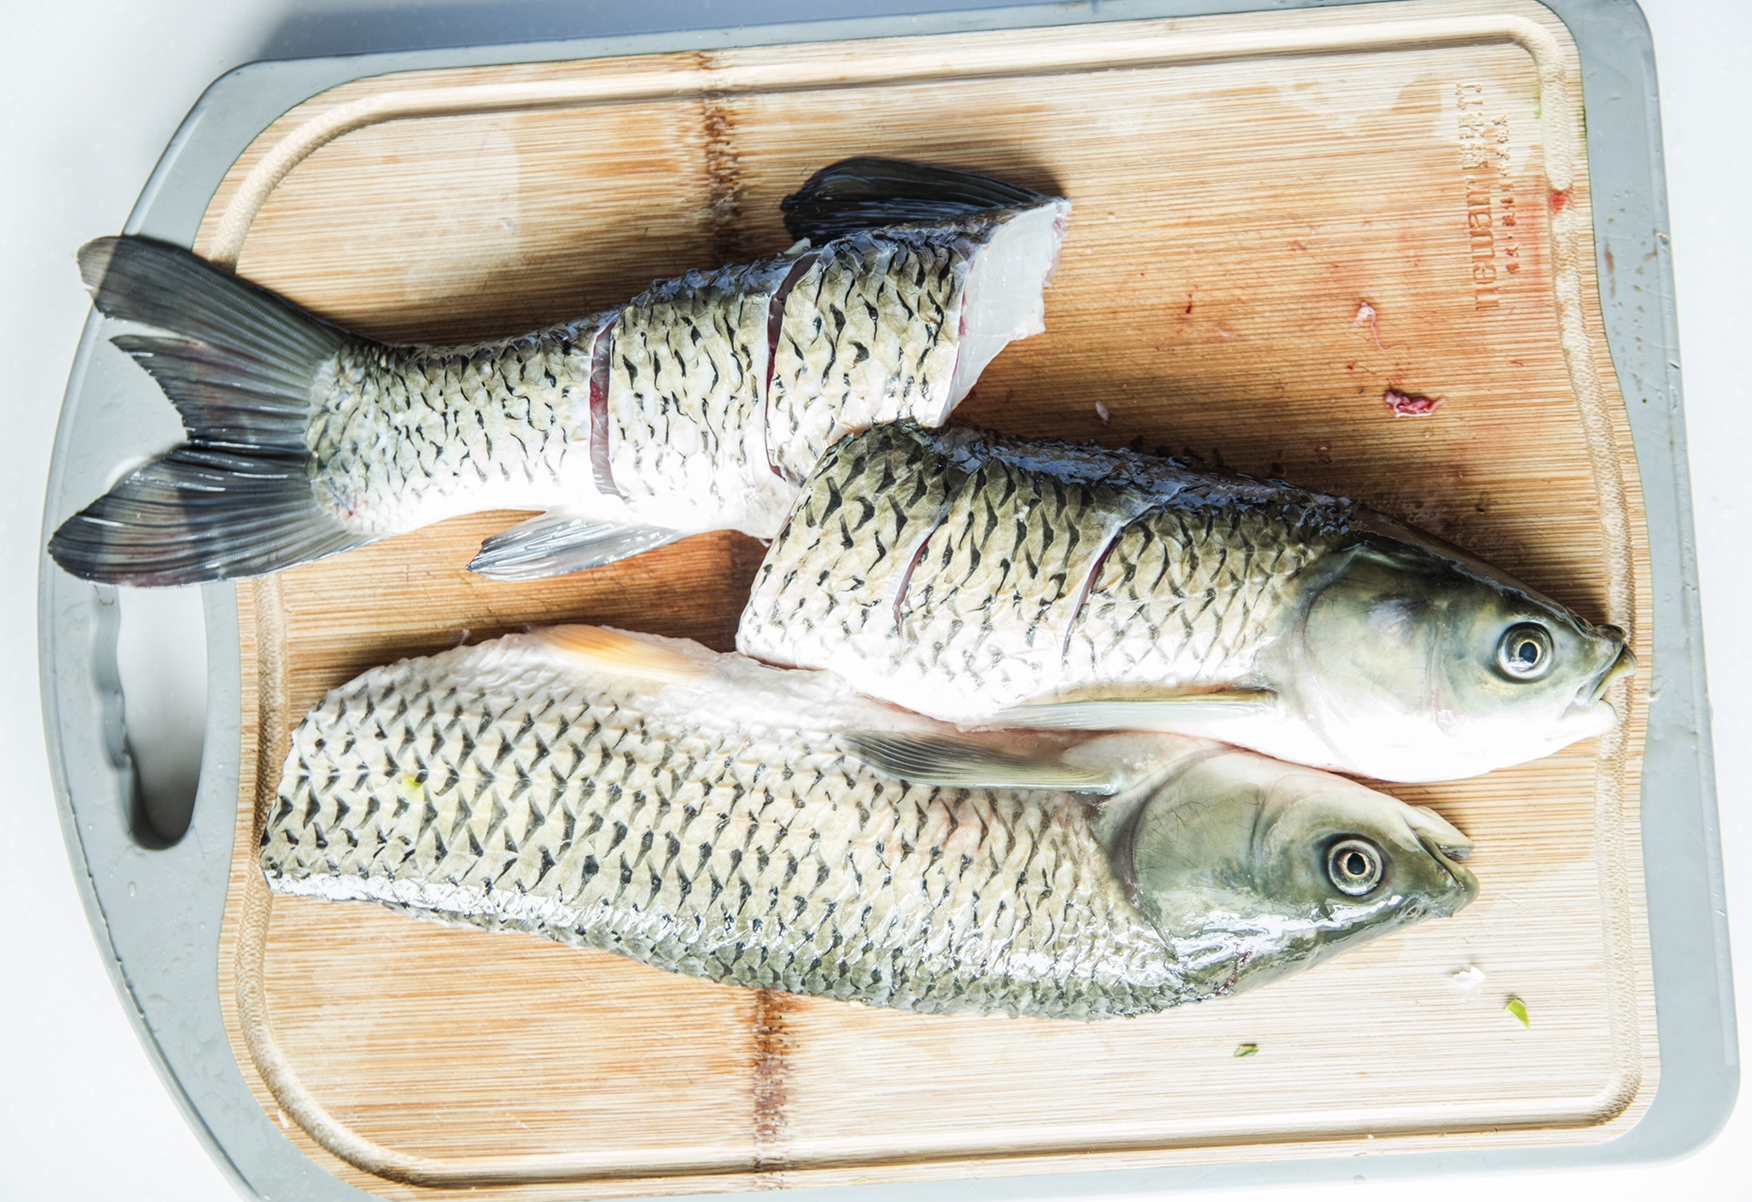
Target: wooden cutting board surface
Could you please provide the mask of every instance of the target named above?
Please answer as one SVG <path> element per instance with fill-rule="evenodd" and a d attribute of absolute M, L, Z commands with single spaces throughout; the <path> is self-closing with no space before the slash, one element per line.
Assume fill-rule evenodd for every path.
<path fill-rule="evenodd" d="M 1361 498 L 1459 543 L 1594 619 L 1624 625 L 1649 664 L 1648 568 L 1636 464 L 1598 313 L 1577 55 L 1560 23 L 1534 3 L 1423 1 L 1403 5 L 792 46 L 420 73 L 363 80 L 311 99 L 264 131 L 214 196 L 197 248 L 355 330 L 387 338 L 446 342 L 513 333 L 611 306 L 660 277 L 783 249 L 778 200 L 822 164 L 858 152 L 914 158 L 991 172 L 1074 200 L 1045 334 L 1007 349 L 959 412 L 998 430 L 1167 449 Z M 1433 921 L 1255 993 L 1150 1018 L 1090 1025 L 992 1017 L 932 1018 L 720 987 L 534 938 L 440 928 L 366 906 L 270 898 L 253 861 L 262 803 L 273 794 L 291 727 L 324 693 L 370 666 L 545 621 L 600 622 L 731 646 L 741 599 L 762 551 L 740 535 L 705 535 L 615 566 L 536 585 L 489 583 L 462 570 L 481 538 L 518 520 L 507 512 L 461 519 L 241 587 L 244 773 L 219 987 L 239 1066 L 296 1144 L 344 1179 L 389 1196 L 577 1197 L 1611 1139 L 1637 1121 L 1653 1096 L 1658 1067 L 1642 888 L 1638 802 L 1647 667 L 1616 699 L 1629 721 L 1606 737 L 1483 779 L 1391 790 L 1442 812 L 1474 838 L 1482 897 L 1453 921 Z M 1442 400 L 1428 417 L 1396 417 L 1388 391 Z M 1527 1029 L 1503 1009 L 1509 994 L 1525 1000 Z"/>

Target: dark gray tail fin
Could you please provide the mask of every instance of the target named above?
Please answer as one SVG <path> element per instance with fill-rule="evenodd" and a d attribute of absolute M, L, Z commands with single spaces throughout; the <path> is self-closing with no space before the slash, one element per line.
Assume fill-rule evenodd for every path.
<path fill-rule="evenodd" d="M 983 175 L 906 161 L 865 156 L 842 160 L 815 173 L 799 190 L 781 202 L 786 226 L 793 237 L 810 239 L 818 244 L 860 230 L 900 224 L 923 224 L 950 221 L 981 210 L 1031 208 L 1053 199 L 1044 194 Z"/>
<path fill-rule="evenodd" d="M 97 309 L 105 315 L 161 328 L 175 337 L 121 335 L 113 341 L 152 374 L 180 414 L 189 440 L 138 469 L 55 531 L 48 551 L 67 572 L 86 579 L 129 585 L 177 585 L 268 573 L 369 541 L 318 506 L 311 488 L 307 435 L 318 375 L 351 336 L 280 297 L 174 246 L 136 237 L 100 238 L 81 249 L 78 262 Z"/>

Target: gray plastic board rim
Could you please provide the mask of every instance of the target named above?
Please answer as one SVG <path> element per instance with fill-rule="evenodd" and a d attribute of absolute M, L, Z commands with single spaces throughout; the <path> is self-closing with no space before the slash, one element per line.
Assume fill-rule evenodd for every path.
<path fill-rule="evenodd" d="M 1738 1062 L 1698 597 L 1654 57 L 1648 27 L 1632 0 L 1546 0 L 1574 37 L 1582 63 L 1588 153 L 1607 340 L 1627 403 L 1643 486 L 1652 560 L 1656 686 L 1652 689 L 1643 781 L 1642 833 L 1662 1080 L 1646 1117 L 1622 1137 L 1592 1146 L 1382 1154 L 1368 1159 L 1370 1177 L 1619 1164 L 1673 1158 L 1705 1144 L 1727 1120 L 1738 1088 Z M 203 588 L 208 670 L 206 741 L 192 826 L 175 846 L 148 851 L 128 831 L 133 773 L 123 739 L 114 592 L 67 577 L 44 554 L 39 561 L 39 632 L 42 702 L 57 803 L 80 891 L 118 991 L 168 1088 L 225 1173 L 245 1196 L 326 1200 L 369 1198 L 308 1160 L 261 1109 L 234 1062 L 219 1008 L 217 958 L 239 784 L 239 645 L 234 587 Z M 755 2 L 736 6 L 757 23 L 741 28 L 658 30 L 665 14 L 648 14 L 646 31 L 605 38 L 433 49 L 249 64 L 220 77 L 190 111 L 146 184 L 124 229 L 188 245 L 226 169 L 262 130 L 294 104 L 345 82 L 389 72 L 766 44 L 1322 7 L 1325 0 L 1141 0 L 882 15 L 899 3 L 866 0 L 852 20 L 764 25 Z M 95 313 L 87 322 L 69 378 L 48 485 L 43 539 L 91 493 L 77 463 L 112 463 L 165 442 L 170 407 L 105 403 L 148 380 L 116 377 L 94 351 L 101 328 Z M 800 1199 L 1024 1198 L 1231 1185 L 1350 1180 L 1358 1163 L 1349 1157 L 795 1191 Z M 1647 264 L 1643 277 L 1613 264 Z"/>

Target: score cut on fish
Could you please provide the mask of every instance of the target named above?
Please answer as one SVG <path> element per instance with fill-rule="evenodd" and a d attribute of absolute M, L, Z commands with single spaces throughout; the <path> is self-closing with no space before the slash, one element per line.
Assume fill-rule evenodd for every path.
<path fill-rule="evenodd" d="M 376 668 L 333 692 L 297 728 L 259 853 L 270 888 L 283 894 L 377 903 L 448 923 L 535 934 L 719 982 L 929 1013 L 1002 1013 L 1085 1020 L 1145 1014 L 1251 987 L 1431 916 L 1451 916 L 1476 895 L 1477 881 L 1459 864 L 1471 842 L 1441 817 L 1339 777 L 1207 742 L 1168 735 L 976 737 L 846 691 L 832 674 L 776 669 L 692 643 L 589 627 L 558 627 Z"/>
<path fill-rule="evenodd" d="M 1618 628 L 1594 624 L 1459 550 L 1350 500 L 1097 446 L 1009 438 L 970 430 L 930 430 L 903 421 L 848 438 L 825 455 L 759 569 L 739 626 L 738 650 L 772 664 L 833 670 L 861 691 L 963 726 L 1167 730 L 1239 744 L 1285 760 L 1402 782 L 1453 779 L 1540 757 L 1611 728 L 1617 716 L 1604 693 L 1637 664 Z"/>
<path fill-rule="evenodd" d="M 112 340 L 154 376 L 183 419 L 188 441 L 137 469 L 55 531 L 48 551 L 66 571 L 89 580 L 143 586 L 184 584 L 269 573 L 471 511 L 536 508 L 544 514 L 487 541 L 471 568 L 495 579 L 530 579 L 590 568 L 705 530 L 730 529 L 770 539 L 823 450 L 845 434 L 897 419 L 940 425 L 1006 343 L 1044 330 L 1044 291 L 1056 267 L 1070 202 L 979 175 L 892 160 L 857 157 L 824 168 L 784 203 L 787 227 L 799 243 L 775 258 L 661 282 L 623 307 L 517 338 L 465 347 L 391 346 L 351 334 L 177 247 L 136 237 L 100 238 L 80 250 L 80 267 L 100 313 L 168 331 L 171 337 L 124 334 Z"/>

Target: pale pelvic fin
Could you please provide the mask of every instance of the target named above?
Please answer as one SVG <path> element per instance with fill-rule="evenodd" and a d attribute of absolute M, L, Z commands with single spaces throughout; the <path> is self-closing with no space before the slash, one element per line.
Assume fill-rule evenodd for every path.
<path fill-rule="evenodd" d="M 650 640 L 611 628 L 580 624 L 544 628 L 533 633 L 534 637 L 582 669 L 594 673 L 631 677 L 662 683 L 693 683 L 712 675 L 710 664 L 695 658 L 670 643 Z"/>
<path fill-rule="evenodd" d="M 1138 730 L 1176 732 L 1192 726 L 1265 714 L 1275 707 L 1278 695 L 1270 690 L 1236 689 L 1224 691 L 1171 694 L 1145 698 L 1103 698 L 1023 705 L 1001 711 L 990 718 L 992 725 L 1038 729 L 1071 730 Z"/>
<path fill-rule="evenodd" d="M 521 581 L 545 578 L 599 567 L 674 542 L 685 535 L 681 532 L 659 527 L 602 522 L 552 510 L 485 540 L 468 568 L 475 573 L 494 580 Z"/>
<path fill-rule="evenodd" d="M 849 753 L 880 772 L 916 784 L 974 788 L 1052 789 L 1110 794 L 1123 784 L 1117 773 L 1066 763 L 1058 753 L 1035 755 L 1008 752 L 983 743 L 952 736 L 860 733 L 842 737 L 842 743 Z"/>

